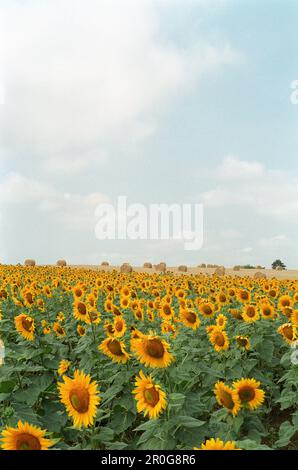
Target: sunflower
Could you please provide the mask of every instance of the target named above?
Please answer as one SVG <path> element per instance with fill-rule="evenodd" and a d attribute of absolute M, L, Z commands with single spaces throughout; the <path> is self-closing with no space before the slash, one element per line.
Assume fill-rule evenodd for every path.
<path fill-rule="evenodd" d="M 169 352 L 169 344 L 164 340 L 154 335 L 148 335 L 139 339 L 135 339 L 131 341 L 131 349 L 135 354 L 139 361 L 147 367 L 160 368 L 164 368 L 168 367 L 173 360 L 173 356 Z"/>
<path fill-rule="evenodd" d="M 242 303 L 246 303 L 250 301 L 251 297 L 251 296 L 250 292 L 244 289 L 239 289 L 237 292 L 237 297 L 238 301 Z"/>
<path fill-rule="evenodd" d="M 83 297 L 84 293 L 83 289 L 82 288 L 80 285 L 76 285 L 73 289 L 73 294 L 76 299 L 81 299 Z"/>
<path fill-rule="evenodd" d="M 127 297 L 121 297 L 120 300 L 120 307 L 123 309 L 127 309 L 129 306 L 129 298 Z"/>
<path fill-rule="evenodd" d="M 62 322 L 65 320 L 65 316 L 63 312 L 59 312 L 56 317 L 57 321 L 61 323 Z"/>
<path fill-rule="evenodd" d="M 53 441 L 44 437 L 47 431 L 40 428 L 32 425 L 26 422 L 18 421 L 16 428 L 8 427 L 3 430 L 0 438 L 1 444 L 2 449 L 7 450 L 46 450 L 53 445 L 55 445 Z"/>
<path fill-rule="evenodd" d="M 262 317 L 266 319 L 273 319 L 275 316 L 274 306 L 267 302 L 263 302 L 260 308 Z"/>
<path fill-rule="evenodd" d="M 216 296 L 216 300 L 219 304 L 223 305 L 227 304 L 229 300 L 226 294 L 224 294 L 226 293 L 222 291 Z"/>
<path fill-rule="evenodd" d="M 198 329 L 200 325 L 200 320 L 198 316 L 194 310 L 193 310 L 184 309 L 180 311 L 180 317 L 183 324 L 188 327 L 194 330 Z"/>
<path fill-rule="evenodd" d="M 56 334 L 58 337 L 62 337 L 66 336 L 66 333 L 64 329 L 60 324 L 59 322 L 55 322 L 53 326 L 53 329 Z"/>
<path fill-rule="evenodd" d="M 172 323 L 165 321 L 164 320 L 161 324 L 161 331 L 163 334 L 167 334 L 169 333 L 173 334 L 174 337 L 176 337 L 176 331 L 175 327 Z"/>
<path fill-rule="evenodd" d="M 30 341 L 34 341 L 34 337 L 35 325 L 34 320 L 32 317 L 25 314 L 21 314 L 14 318 L 16 330 L 26 339 Z"/>
<path fill-rule="evenodd" d="M 147 313 L 148 320 L 151 322 L 154 322 L 154 315 L 153 311 L 148 308 L 146 313 Z"/>
<path fill-rule="evenodd" d="M 173 316 L 174 314 L 174 310 L 169 303 L 164 303 L 162 304 L 161 305 L 159 311 L 160 316 L 164 319 L 166 320 L 170 320 Z"/>
<path fill-rule="evenodd" d="M 292 307 L 293 303 L 293 299 L 287 294 L 280 296 L 278 300 L 278 305 L 280 309 L 287 307 Z"/>
<path fill-rule="evenodd" d="M 71 365 L 71 362 L 63 359 L 63 360 L 60 361 L 58 371 L 57 371 L 60 376 L 64 374 L 68 370 L 70 365 Z"/>
<path fill-rule="evenodd" d="M 86 330 L 85 326 L 79 324 L 77 327 L 77 331 L 78 333 L 81 337 L 86 335 Z"/>
<path fill-rule="evenodd" d="M 228 386 L 222 381 L 218 381 L 215 385 L 214 391 L 216 398 L 217 402 L 222 406 L 226 408 L 233 416 L 237 415 L 241 407 L 241 403 L 237 391 Z"/>
<path fill-rule="evenodd" d="M 229 309 L 229 312 L 233 317 L 234 318 L 238 320 L 242 320 L 242 314 L 240 310 L 239 309 L 231 308 L 233 309 Z"/>
<path fill-rule="evenodd" d="M 120 316 L 116 316 L 114 320 L 113 328 L 114 330 L 114 336 L 117 337 L 122 337 L 124 334 L 126 330 L 126 323 L 124 319 Z"/>
<path fill-rule="evenodd" d="M 259 312 L 256 306 L 251 304 L 245 306 L 243 311 L 242 313 L 242 317 L 245 322 L 250 323 L 256 322 L 260 317 Z"/>
<path fill-rule="evenodd" d="M 108 337 L 102 342 L 98 348 L 104 354 L 110 358 L 114 361 L 120 363 L 126 363 L 130 356 L 129 355 L 126 351 L 125 348 L 125 344 L 121 341 L 115 338 Z"/>
<path fill-rule="evenodd" d="M 248 337 L 246 336 L 239 336 L 239 335 L 235 337 L 237 344 L 240 348 L 245 348 L 243 349 L 249 350 L 250 348 L 250 342 Z"/>
<path fill-rule="evenodd" d="M 205 318 L 209 318 L 213 316 L 215 313 L 215 305 L 210 302 L 202 302 L 199 306 L 199 311 Z"/>
<path fill-rule="evenodd" d="M 145 376 L 141 370 L 139 375 L 136 379 L 135 384 L 136 388 L 134 389 L 132 393 L 135 394 L 135 398 L 137 402 L 137 410 L 139 413 L 143 413 L 145 417 L 148 415 L 150 419 L 155 419 L 167 408 L 166 394 L 161 388 L 160 386 L 154 383 L 151 376 Z"/>
<path fill-rule="evenodd" d="M 90 375 L 85 375 L 83 371 L 76 370 L 74 373 L 74 378 L 72 379 L 64 375 L 63 377 L 64 383 L 59 383 L 58 386 L 61 401 L 65 406 L 69 416 L 72 418 L 74 427 L 76 428 L 87 427 L 93 424 L 97 410 L 97 406 L 100 402 L 97 382 L 91 380 Z"/>
<path fill-rule="evenodd" d="M 88 309 L 86 303 L 82 302 L 81 300 L 77 300 L 74 304 L 74 310 L 73 312 L 74 316 L 77 320 L 87 322 L 88 316 Z"/>
<path fill-rule="evenodd" d="M 112 337 L 114 337 L 115 332 L 113 324 L 112 325 L 111 321 L 106 320 L 104 324 L 104 330 L 107 336 Z"/>
<path fill-rule="evenodd" d="M 284 323 L 286 324 L 281 325 L 277 330 L 283 337 L 288 344 L 291 345 L 296 341 L 297 337 L 297 332 L 296 328 L 293 324 L 289 323 Z"/>
<path fill-rule="evenodd" d="M 247 379 L 241 378 L 243 379 L 233 382 L 233 386 L 235 390 L 236 390 L 242 405 L 248 405 L 249 409 L 253 410 L 261 406 L 264 401 L 265 396 L 265 392 L 259 388 L 260 383 L 254 379 Z"/>
<path fill-rule="evenodd" d="M 211 330 L 209 337 L 210 341 L 214 347 L 214 348 L 216 352 L 220 352 L 228 349 L 229 347 L 229 340 L 226 332 L 221 328 L 217 326 Z"/>
<path fill-rule="evenodd" d="M 293 308 L 291 307 L 283 307 L 281 310 L 283 315 L 285 315 L 290 321 L 291 317 L 291 316 L 293 312 Z"/>
<path fill-rule="evenodd" d="M 227 317 L 225 315 L 221 314 L 219 314 L 216 319 L 216 325 L 220 328 L 224 329 L 226 327 L 227 321 Z"/>
<path fill-rule="evenodd" d="M 224 442 L 218 438 L 215 439 L 213 438 L 206 440 L 205 444 L 201 444 L 201 448 L 194 447 L 194 450 L 242 450 L 236 447 L 236 442 L 234 441 L 230 441 Z"/>

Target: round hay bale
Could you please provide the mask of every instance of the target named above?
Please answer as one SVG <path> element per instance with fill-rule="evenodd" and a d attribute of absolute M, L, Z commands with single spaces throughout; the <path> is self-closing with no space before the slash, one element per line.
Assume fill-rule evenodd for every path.
<path fill-rule="evenodd" d="M 162 262 L 156 265 L 155 266 L 156 271 L 165 272 L 166 272 L 166 263 Z"/>
<path fill-rule="evenodd" d="M 233 267 L 233 271 L 240 271 L 241 268 L 240 265 L 237 265 Z"/>
<path fill-rule="evenodd" d="M 224 266 L 220 266 L 216 268 L 214 272 L 214 274 L 219 275 L 217 276 L 221 276 L 225 275 L 225 268 Z"/>
<path fill-rule="evenodd" d="M 187 272 L 187 266 L 185 265 L 181 265 L 179 266 L 178 267 L 178 271 L 183 272 Z"/>
<path fill-rule="evenodd" d="M 63 259 L 59 259 L 56 264 L 56 265 L 60 267 L 64 267 L 68 265 L 67 264 L 65 260 Z"/>
<path fill-rule="evenodd" d="M 27 266 L 35 266 L 36 264 L 35 260 L 31 259 L 27 259 L 24 261 L 24 265 Z"/>
<path fill-rule="evenodd" d="M 105 261 L 104 260 L 101 264 L 101 266 L 109 266 L 109 262 Z"/>
<path fill-rule="evenodd" d="M 254 279 L 265 279 L 267 278 L 266 274 L 259 271 L 257 271 L 254 275 Z"/>
<path fill-rule="evenodd" d="M 152 263 L 148 262 L 145 262 L 143 266 L 145 268 L 150 268 L 151 270 L 152 266 Z"/>
<path fill-rule="evenodd" d="M 123 273 L 131 273 L 133 270 L 132 265 L 131 267 L 129 263 L 123 263 L 120 268 L 120 272 Z"/>

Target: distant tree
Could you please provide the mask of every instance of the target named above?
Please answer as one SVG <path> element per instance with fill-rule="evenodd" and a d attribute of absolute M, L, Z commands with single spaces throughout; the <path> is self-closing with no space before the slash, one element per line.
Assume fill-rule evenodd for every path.
<path fill-rule="evenodd" d="M 279 259 L 275 260 L 272 264 L 272 269 L 277 269 L 279 267 L 283 269 L 286 269 L 286 265 Z"/>

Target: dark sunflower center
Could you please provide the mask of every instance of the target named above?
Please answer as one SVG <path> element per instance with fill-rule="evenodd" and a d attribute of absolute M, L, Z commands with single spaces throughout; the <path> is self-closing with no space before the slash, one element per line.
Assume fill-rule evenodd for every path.
<path fill-rule="evenodd" d="M 146 351 L 151 357 L 159 359 L 163 357 L 164 353 L 164 347 L 162 343 L 157 339 L 151 339 L 153 340 L 148 340 L 146 346 Z"/>
<path fill-rule="evenodd" d="M 26 299 L 29 304 L 32 304 L 33 302 L 33 297 L 31 293 L 29 292 L 27 293 L 26 294 Z"/>
<path fill-rule="evenodd" d="M 193 324 L 195 323 L 197 318 L 195 313 L 191 311 L 187 311 L 185 315 L 186 318 L 189 323 Z"/>
<path fill-rule="evenodd" d="M 70 391 L 70 393 L 69 398 L 74 409 L 79 413 L 84 413 L 88 411 L 89 407 L 89 399 L 90 399 L 88 390 L 84 388 L 75 388 Z"/>
<path fill-rule="evenodd" d="M 151 388 L 144 391 L 144 396 L 146 403 L 153 407 L 156 406 L 159 401 L 159 393 L 154 387 Z"/>
<path fill-rule="evenodd" d="M 22 320 L 22 325 L 25 330 L 29 332 L 32 330 L 33 320 L 29 318 L 26 318 Z"/>
<path fill-rule="evenodd" d="M 263 311 L 263 315 L 266 316 L 270 316 L 271 312 L 271 309 L 269 308 L 264 308 Z"/>
<path fill-rule="evenodd" d="M 242 338 L 238 338 L 238 344 L 243 347 L 246 347 L 248 343 L 247 340 L 248 339 Z"/>
<path fill-rule="evenodd" d="M 123 326 L 123 325 L 122 321 L 118 321 L 115 326 L 115 329 L 119 332 L 122 330 Z"/>
<path fill-rule="evenodd" d="M 239 397 L 242 402 L 248 402 L 254 399 L 255 395 L 255 391 L 253 387 L 248 386 L 244 386 L 238 391 Z"/>
<path fill-rule="evenodd" d="M 40 442 L 38 438 L 30 434 L 26 433 L 22 433 L 17 436 L 16 441 L 16 449 L 19 450 L 40 450 L 41 446 Z"/>
<path fill-rule="evenodd" d="M 210 315 L 212 314 L 212 310 L 210 306 L 209 305 L 205 305 L 203 308 L 203 311 L 205 315 Z"/>
<path fill-rule="evenodd" d="M 171 310 L 169 306 L 168 305 L 164 305 L 163 310 L 164 314 L 167 315 L 171 315 Z"/>
<path fill-rule="evenodd" d="M 247 300 L 248 298 L 248 293 L 244 291 L 241 293 L 241 297 L 243 300 Z"/>
<path fill-rule="evenodd" d="M 289 299 L 283 299 L 281 303 L 283 307 L 287 307 L 290 306 L 290 303 Z"/>
<path fill-rule="evenodd" d="M 221 347 L 224 346 L 225 342 L 225 339 L 222 333 L 218 332 L 215 336 L 214 340 L 217 346 Z"/>
<path fill-rule="evenodd" d="M 255 309 L 252 307 L 248 307 L 246 311 L 247 316 L 251 318 L 253 318 L 255 315 Z"/>
<path fill-rule="evenodd" d="M 81 315 L 86 315 L 87 311 L 86 306 L 84 303 L 80 302 L 79 303 L 77 307 L 78 311 Z"/>
<path fill-rule="evenodd" d="M 111 340 L 108 344 L 108 349 L 109 349 L 111 353 L 117 356 L 122 356 L 123 354 L 122 347 L 121 349 L 121 344 L 116 340 Z"/>

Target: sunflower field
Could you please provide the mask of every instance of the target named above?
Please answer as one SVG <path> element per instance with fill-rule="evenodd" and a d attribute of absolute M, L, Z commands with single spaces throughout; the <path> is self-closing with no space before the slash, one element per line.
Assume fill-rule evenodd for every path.
<path fill-rule="evenodd" d="M 223 449 L 298 449 L 298 281 L 257 279 L 245 277 L 133 273 L 128 274 L 63 267 L 42 267 L 0 266 L 0 333 L 2 357 L 0 361 L 0 448 L 14 450 L 78 449 L 111 450 L 134 449 L 156 450 Z"/>

